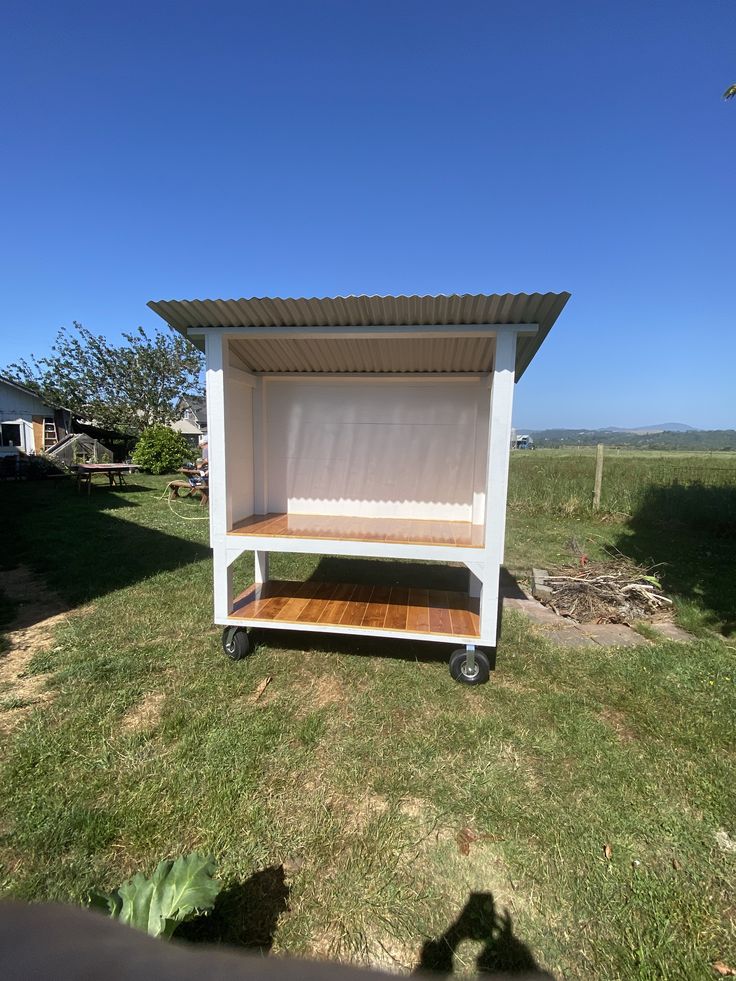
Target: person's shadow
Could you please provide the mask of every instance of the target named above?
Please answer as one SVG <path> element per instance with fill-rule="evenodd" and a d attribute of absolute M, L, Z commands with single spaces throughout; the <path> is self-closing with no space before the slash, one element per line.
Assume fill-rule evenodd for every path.
<path fill-rule="evenodd" d="M 455 954 L 460 944 L 466 940 L 480 941 L 484 946 L 476 958 L 477 973 L 497 975 L 524 975 L 532 977 L 537 981 L 543 977 L 554 981 L 551 975 L 540 969 L 529 948 L 513 934 L 511 917 L 506 909 L 502 914 L 498 913 L 491 893 L 471 893 L 470 897 L 454 923 L 440 936 L 425 942 L 415 973 L 428 972 L 446 975 L 453 973 Z"/>
<path fill-rule="evenodd" d="M 286 883 L 283 866 L 274 866 L 255 872 L 243 882 L 233 883 L 221 892 L 211 913 L 196 918 L 183 924 L 175 933 L 176 939 L 194 943 L 218 944 L 255 949 L 262 954 L 267 954 L 272 947 L 279 918 L 288 908 L 289 887 Z"/>

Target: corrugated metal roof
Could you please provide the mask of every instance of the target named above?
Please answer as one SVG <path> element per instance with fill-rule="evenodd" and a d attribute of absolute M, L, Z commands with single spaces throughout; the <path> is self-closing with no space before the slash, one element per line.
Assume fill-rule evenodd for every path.
<path fill-rule="evenodd" d="M 281 332 L 270 337 L 233 337 L 232 346 L 243 364 L 258 372 L 332 371 L 401 372 L 434 371 L 438 372 L 485 371 L 491 369 L 495 342 L 492 336 L 456 336 L 453 325 L 539 324 L 536 335 L 520 337 L 517 348 L 517 378 L 523 373 L 569 298 L 569 293 L 528 294 L 425 296 L 356 296 L 325 298 L 259 298 L 228 300 L 151 301 L 148 305 L 174 328 L 185 334 L 219 327 L 267 330 L 271 328 L 336 328 L 434 326 L 447 329 L 443 337 L 392 338 L 390 333 L 377 334 L 375 338 L 310 338 L 306 330 L 304 337 L 284 337 Z"/>

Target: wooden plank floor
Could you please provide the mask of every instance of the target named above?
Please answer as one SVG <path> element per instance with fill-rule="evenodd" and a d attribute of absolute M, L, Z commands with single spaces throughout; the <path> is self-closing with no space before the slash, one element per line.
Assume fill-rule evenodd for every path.
<path fill-rule="evenodd" d="M 263 515 L 252 515 L 235 523 L 230 533 L 239 535 L 381 542 L 389 542 L 405 544 L 437 544 L 473 548 L 482 548 L 484 543 L 483 527 L 466 522 L 334 516 L 302 515 L 274 513 Z"/>
<path fill-rule="evenodd" d="M 300 623 L 323 624 L 326 628 L 343 626 L 362 627 L 366 629 L 449 635 L 460 638 L 476 639 L 480 636 L 478 600 L 460 592 L 387 586 L 309 581 L 299 582 L 273 580 L 261 586 L 252 585 L 235 600 L 232 618 L 274 623 Z"/>

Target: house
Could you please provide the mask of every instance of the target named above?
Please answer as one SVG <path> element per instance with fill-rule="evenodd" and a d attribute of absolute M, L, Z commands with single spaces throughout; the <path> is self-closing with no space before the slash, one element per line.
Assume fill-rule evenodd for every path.
<path fill-rule="evenodd" d="M 178 432 L 182 433 L 193 448 L 198 448 L 207 434 L 207 422 L 206 399 L 190 395 L 182 398 L 179 405 L 180 418 L 171 423 L 171 428 Z"/>
<path fill-rule="evenodd" d="M 0 375 L 0 455 L 38 454 L 49 449 L 71 429 L 71 416 L 70 411 L 47 405 L 32 389 Z"/>

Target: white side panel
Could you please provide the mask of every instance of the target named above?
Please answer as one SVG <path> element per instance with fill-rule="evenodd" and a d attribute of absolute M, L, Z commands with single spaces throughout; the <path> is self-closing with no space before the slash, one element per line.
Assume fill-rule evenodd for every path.
<path fill-rule="evenodd" d="M 401 378 L 391 382 L 336 378 L 322 381 L 273 381 L 266 384 L 266 402 L 268 511 L 294 513 L 471 521 L 474 513 L 477 425 L 479 406 L 487 392 L 481 381 L 460 384 L 431 379 L 410 383 Z"/>
<path fill-rule="evenodd" d="M 230 519 L 233 523 L 254 513 L 253 406 L 253 387 L 242 373 L 230 371 L 227 380 L 225 405 L 226 409 L 226 476 L 228 489 L 230 496 Z"/>

